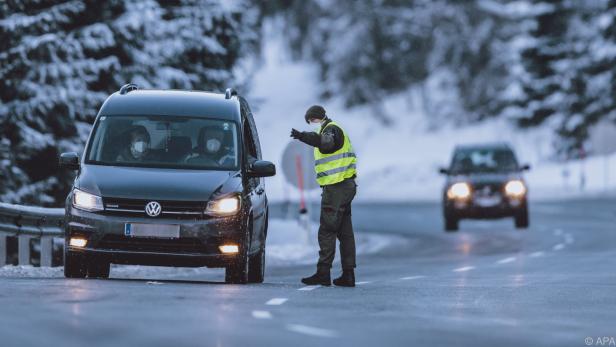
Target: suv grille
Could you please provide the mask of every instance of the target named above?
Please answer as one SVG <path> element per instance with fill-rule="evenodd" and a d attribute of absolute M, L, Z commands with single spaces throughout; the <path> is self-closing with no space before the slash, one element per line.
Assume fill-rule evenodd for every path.
<path fill-rule="evenodd" d="M 473 189 L 475 193 L 475 195 L 484 196 L 491 196 L 500 194 L 502 191 L 502 184 L 500 183 L 476 183 L 474 184 L 473 185 Z"/>
<path fill-rule="evenodd" d="M 169 218 L 188 219 L 195 219 L 203 217 L 206 206 L 206 202 L 192 201 L 164 201 L 155 200 L 161 204 L 161 215 Z M 145 209 L 146 204 L 154 200 L 125 199 L 123 198 L 104 198 L 105 213 L 114 215 L 147 216 Z"/>

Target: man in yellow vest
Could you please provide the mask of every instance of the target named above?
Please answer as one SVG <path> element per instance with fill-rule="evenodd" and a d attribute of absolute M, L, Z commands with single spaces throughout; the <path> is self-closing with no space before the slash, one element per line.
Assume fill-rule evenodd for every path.
<path fill-rule="evenodd" d="M 356 192 L 356 156 L 347 133 L 337 124 L 327 117 L 325 109 L 319 105 L 309 107 L 305 115 L 306 122 L 314 125 L 317 129 L 313 132 L 302 132 L 292 129 L 291 137 L 314 147 L 315 168 L 318 184 L 323 188 L 321 205 L 320 226 L 318 233 L 318 239 L 320 248 L 316 274 L 302 279 L 303 283 L 309 285 L 331 285 L 330 271 L 335 254 L 336 238 L 340 241 L 340 248 L 342 268 L 342 275 L 333 281 L 336 286 L 355 287 L 355 281 L 354 270 L 356 266 L 356 259 L 355 243 L 351 217 L 351 204 Z"/>

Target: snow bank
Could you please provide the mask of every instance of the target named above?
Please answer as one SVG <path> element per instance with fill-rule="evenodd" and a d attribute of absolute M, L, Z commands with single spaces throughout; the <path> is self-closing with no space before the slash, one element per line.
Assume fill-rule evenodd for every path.
<path fill-rule="evenodd" d="M 267 264 L 275 265 L 316 264 L 319 248 L 317 240 L 318 225 L 310 223 L 306 230 L 298 221 L 292 220 L 287 220 L 275 219 L 270 221 L 267 244 Z M 356 242 L 357 254 L 360 255 L 375 253 L 395 243 L 405 242 L 403 238 L 395 236 L 366 233 L 356 233 Z M 337 251 L 335 261 L 339 263 L 339 255 Z"/>
<path fill-rule="evenodd" d="M 0 268 L 0 277 L 18 277 L 41 278 L 46 278 L 63 277 L 63 267 L 35 267 L 31 265 L 23 266 L 24 265 L 16 266 L 11 265 L 7 265 Z"/>

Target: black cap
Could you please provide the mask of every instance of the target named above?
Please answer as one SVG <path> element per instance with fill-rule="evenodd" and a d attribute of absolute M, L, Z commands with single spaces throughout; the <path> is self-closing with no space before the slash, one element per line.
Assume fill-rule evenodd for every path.
<path fill-rule="evenodd" d="M 310 107 L 309 107 L 307 111 L 306 110 L 305 119 L 308 124 L 310 119 L 322 119 L 326 118 L 326 112 L 324 108 L 322 106 L 318 105 L 314 105 Z"/>

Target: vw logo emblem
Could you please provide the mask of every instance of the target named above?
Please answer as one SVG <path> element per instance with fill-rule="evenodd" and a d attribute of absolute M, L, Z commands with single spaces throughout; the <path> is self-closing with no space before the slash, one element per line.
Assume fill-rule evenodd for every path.
<path fill-rule="evenodd" d="M 145 211 L 148 216 L 152 217 L 156 217 L 160 214 L 162 209 L 160 203 L 156 202 L 157 201 L 153 201 L 148 203 L 145 207 Z"/>

